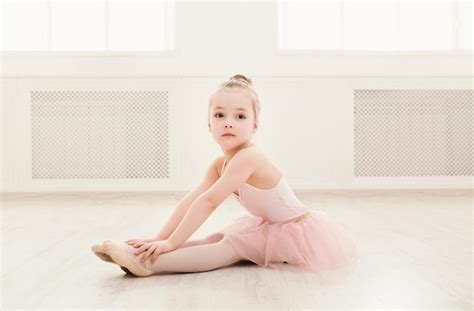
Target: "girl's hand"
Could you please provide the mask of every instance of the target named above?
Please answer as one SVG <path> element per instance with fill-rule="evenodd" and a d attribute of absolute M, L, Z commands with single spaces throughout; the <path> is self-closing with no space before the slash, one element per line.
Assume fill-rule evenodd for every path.
<path fill-rule="evenodd" d="M 160 240 L 162 241 L 157 241 L 146 243 L 139 248 L 135 253 L 137 256 L 144 252 L 145 252 L 141 259 L 142 264 L 144 262 L 151 256 L 151 263 L 153 264 L 156 260 L 159 255 L 165 253 L 172 251 L 176 249 L 177 248 L 173 246 L 169 240 Z"/>
<path fill-rule="evenodd" d="M 125 243 L 132 246 L 136 248 L 141 246 L 145 244 L 146 243 L 162 240 L 163 239 L 155 238 L 148 238 L 146 239 L 133 239 L 125 241 L 123 242 Z"/>

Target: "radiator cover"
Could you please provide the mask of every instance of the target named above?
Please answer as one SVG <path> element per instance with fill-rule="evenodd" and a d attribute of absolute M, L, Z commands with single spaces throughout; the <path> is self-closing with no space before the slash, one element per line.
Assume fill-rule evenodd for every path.
<path fill-rule="evenodd" d="M 380 90 L 366 89 L 354 90 L 354 175 L 360 177 L 427 176 L 473 176 L 474 167 L 473 150 L 473 90 L 389 89 Z"/>
<path fill-rule="evenodd" d="M 169 154 L 169 98 L 167 90 L 139 91 L 31 91 L 32 179 L 98 179 L 105 178 L 122 179 L 145 178 L 169 178 L 170 163 Z"/>

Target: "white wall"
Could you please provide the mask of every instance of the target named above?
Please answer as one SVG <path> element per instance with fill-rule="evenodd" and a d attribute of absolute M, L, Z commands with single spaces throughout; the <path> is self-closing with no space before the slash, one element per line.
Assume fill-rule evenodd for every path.
<path fill-rule="evenodd" d="M 1 86 L 2 94 L 2 191 L 82 191 L 145 190 L 189 190 L 199 182 L 207 165 L 220 151 L 207 131 L 206 118 L 208 97 L 220 82 L 237 72 L 253 77 L 262 105 L 262 124 L 254 141 L 285 171 L 289 182 L 296 189 L 373 188 L 460 188 L 472 186 L 472 177 L 388 178 L 353 178 L 353 90 L 357 88 L 408 88 L 472 89 L 472 55 L 425 54 L 387 55 L 334 55 L 314 54 L 298 55 L 277 53 L 277 7 L 273 2 L 207 3 L 178 2 L 176 6 L 177 53 L 157 56 L 149 53 L 100 55 L 93 53 L 61 53 L 51 56 L 39 53 L 3 54 Z M 145 81 L 166 81 L 173 84 L 177 91 L 175 137 L 177 157 L 172 159 L 176 174 L 170 183 L 151 180 L 134 181 L 120 180 L 42 182 L 31 180 L 31 159 L 30 107 L 23 94 L 33 85 L 44 85 L 49 82 L 58 85 L 78 78 L 90 79 L 91 85 L 98 81 L 104 85 L 115 86 L 114 80 Z"/>

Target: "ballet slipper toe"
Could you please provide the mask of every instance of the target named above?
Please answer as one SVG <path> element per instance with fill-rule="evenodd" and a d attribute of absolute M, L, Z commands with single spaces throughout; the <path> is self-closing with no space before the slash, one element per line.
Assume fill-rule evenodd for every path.
<path fill-rule="evenodd" d="M 101 259 L 107 262 L 109 262 L 113 264 L 116 264 L 108 254 L 107 255 L 104 247 L 101 243 L 100 245 L 93 245 L 91 248 L 94 253 Z M 121 266 L 120 268 L 127 274 L 132 274 L 129 270 Z"/>
<path fill-rule="evenodd" d="M 114 263 L 114 262 L 111 257 L 107 254 L 106 253 L 104 248 L 103 245 L 99 244 L 91 246 L 91 250 L 95 253 L 94 254 L 104 261 L 112 263 Z"/>
<path fill-rule="evenodd" d="M 136 276 L 145 277 L 154 274 L 154 271 L 147 268 L 145 263 L 141 263 L 139 258 L 133 254 L 133 250 L 129 248 L 128 244 L 114 241 L 108 240 L 103 242 L 103 244 L 105 251 L 111 258 L 114 262 L 121 266 L 122 270 L 126 271 L 127 270 Z"/>

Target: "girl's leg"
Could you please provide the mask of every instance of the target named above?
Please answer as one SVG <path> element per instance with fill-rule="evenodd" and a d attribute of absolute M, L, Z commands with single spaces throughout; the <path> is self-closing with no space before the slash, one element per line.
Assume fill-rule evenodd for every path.
<path fill-rule="evenodd" d="M 213 270 L 218 268 L 227 266 L 244 259 L 237 254 L 229 241 L 224 239 L 216 243 L 204 244 L 181 248 L 175 250 L 167 253 L 160 254 L 152 265 L 150 258 L 144 263 L 140 262 L 143 254 L 138 256 L 134 255 L 134 248 L 124 243 L 108 240 L 103 243 L 105 253 L 109 255 L 113 260 L 117 264 L 125 271 L 127 271 L 137 276 L 149 276 L 153 274 L 164 272 L 196 272 Z"/>
<path fill-rule="evenodd" d="M 178 249 L 183 248 L 199 245 L 207 244 L 216 243 L 223 239 L 224 235 L 221 233 L 215 233 L 210 235 L 205 238 L 201 239 L 190 240 L 182 244 Z M 91 248 L 94 253 L 100 258 L 106 262 L 115 263 L 112 259 L 106 252 L 103 244 L 96 244 L 98 245 L 93 245 Z M 128 273 L 130 272 L 125 271 Z"/>
<path fill-rule="evenodd" d="M 182 244 L 178 249 L 193 246 L 199 245 L 216 243 L 222 240 L 224 236 L 222 233 L 215 233 L 210 235 L 205 238 L 201 239 L 189 240 Z"/>
<path fill-rule="evenodd" d="M 189 247 L 179 248 L 173 251 L 159 255 L 154 263 L 152 265 L 149 259 L 144 263 L 145 267 L 157 273 L 168 272 L 195 272 L 208 271 L 227 266 L 244 259 L 237 254 L 231 244 L 226 240 L 220 240 L 222 241 L 208 244 L 197 245 Z"/>
<path fill-rule="evenodd" d="M 194 246 L 208 244 L 216 243 L 220 241 L 222 239 L 223 235 L 221 236 L 217 235 L 212 235 L 202 239 L 189 240 L 182 244 L 178 249 L 180 249 Z M 125 267 L 121 266 L 120 268 L 127 274 L 132 274 L 133 276 L 133 273 Z M 103 260 L 115 263 L 108 255 L 107 256 L 110 260 L 103 259 Z"/>

